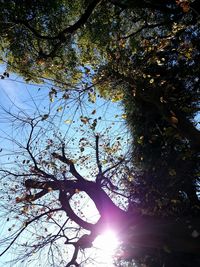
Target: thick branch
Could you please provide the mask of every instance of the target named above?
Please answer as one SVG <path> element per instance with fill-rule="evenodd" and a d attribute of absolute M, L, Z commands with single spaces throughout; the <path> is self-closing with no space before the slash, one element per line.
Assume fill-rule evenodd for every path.
<path fill-rule="evenodd" d="M 70 219 L 72 220 L 80 226 L 83 227 L 83 228 L 91 231 L 94 227 L 94 224 L 89 223 L 83 220 L 78 216 L 75 214 L 71 207 L 69 203 L 69 200 L 64 191 L 61 191 L 59 197 L 59 199 L 63 209 L 64 209 Z"/>
<path fill-rule="evenodd" d="M 59 40 L 53 46 L 52 50 L 47 54 L 40 50 L 39 57 L 43 59 L 51 58 L 55 57 L 57 52 L 60 48 L 67 40 L 66 35 L 70 36 L 76 33 L 77 30 L 79 29 L 86 23 L 96 7 L 102 0 L 93 0 L 88 6 L 77 22 L 70 26 L 69 26 L 60 32 L 55 36 L 45 35 L 43 35 L 30 25 L 28 21 L 21 20 L 19 19 L 15 19 L 13 20 L 15 23 L 24 25 L 28 30 L 38 38 L 40 39 L 52 41 L 55 40 Z"/>
<path fill-rule="evenodd" d="M 124 214 L 125 216 L 125 211 L 122 210 L 113 203 L 109 196 L 105 193 L 103 189 L 95 183 L 90 181 L 83 180 L 83 181 L 66 180 L 58 181 L 38 182 L 31 179 L 27 179 L 25 183 L 25 186 L 29 188 L 44 189 L 52 188 L 50 189 L 55 190 L 65 191 L 67 194 L 67 191 L 72 190 L 76 191 L 76 189 L 83 191 L 91 198 L 100 214 L 102 221 L 109 223 L 118 224 L 120 224 L 120 220 L 119 218 L 123 219 Z M 64 201 L 61 203 L 64 204 Z"/>
<path fill-rule="evenodd" d="M 74 25 L 70 26 L 62 31 L 62 32 L 58 34 L 62 36 L 67 33 L 68 33 L 72 34 L 86 23 L 89 18 L 93 12 L 96 7 L 102 0 L 95 0 L 91 2 L 88 6 L 84 13 L 80 18 Z"/>
<path fill-rule="evenodd" d="M 39 192 L 33 195 L 26 195 L 24 199 L 26 201 L 31 201 L 29 202 L 34 201 L 42 197 L 48 193 L 49 191 L 46 189 L 44 189 Z"/>
<path fill-rule="evenodd" d="M 17 18 L 13 20 L 14 23 L 21 24 L 23 25 L 33 33 L 37 38 L 45 40 L 60 40 L 61 42 L 62 43 L 66 41 L 65 38 L 65 34 L 73 34 L 86 23 L 89 18 L 93 12 L 95 8 L 102 0 L 93 0 L 88 6 L 85 11 L 81 16 L 77 22 L 76 22 L 72 25 L 67 27 L 56 35 L 57 36 L 44 35 L 40 34 L 37 30 L 30 25 L 28 21 L 22 20 Z"/>
<path fill-rule="evenodd" d="M 91 234 L 81 239 L 79 246 L 89 246 L 96 236 L 106 227 L 110 227 L 114 228 L 121 233 L 125 233 L 125 242 L 129 240 L 135 247 L 142 248 L 155 248 L 162 249 L 166 246 L 173 251 L 179 251 L 196 254 L 199 253 L 200 245 L 199 237 L 193 236 L 194 229 L 199 235 L 199 219 L 193 219 L 188 224 L 192 226 L 192 230 L 188 227 L 187 219 L 177 223 L 174 219 L 157 219 L 149 216 L 141 215 L 133 216 L 128 213 L 123 211 L 116 206 L 114 204 L 104 191 L 94 183 L 86 181 L 82 182 L 66 181 L 36 182 L 31 179 L 25 182 L 32 188 L 47 188 L 50 186 L 54 190 L 60 190 L 60 200 L 62 207 L 67 213 L 70 219 L 71 219 L 82 227 L 92 232 Z M 76 215 L 69 204 L 69 199 L 66 194 L 65 187 L 67 191 L 68 187 L 82 189 L 91 197 L 99 211 L 101 216 L 99 220 L 96 224 L 91 224 L 83 220 Z M 128 238 L 126 235 L 128 233 Z"/>
<path fill-rule="evenodd" d="M 65 267 L 75 266 L 79 266 L 80 265 L 76 262 L 79 250 L 79 249 L 78 245 L 75 245 L 74 248 L 74 252 L 71 260 L 70 261 Z"/>

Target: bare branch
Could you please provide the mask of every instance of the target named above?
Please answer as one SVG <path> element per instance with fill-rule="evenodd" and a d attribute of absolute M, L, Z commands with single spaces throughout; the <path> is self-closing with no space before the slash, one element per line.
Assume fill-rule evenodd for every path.
<path fill-rule="evenodd" d="M 15 242 L 17 239 L 21 234 L 28 226 L 29 225 L 33 222 L 37 220 L 46 215 L 47 215 L 52 212 L 58 211 L 62 210 L 60 208 L 58 209 L 50 210 L 35 217 L 31 220 L 26 222 L 24 225 L 24 226 L 17 234 L 13 239 L 11 242 L 6 248 L 0 255 L 1 256 L 5 254 Z"/>
<path fill-rule="evenodd" d="M 152 24 L 147 24 L 149 23 L 145 21 L 144 26 L 143 24 L 140 28 L 133 32 L 127 35 L 120 38 L 121 39 L 127 39 L 135 35 L 136 35 L 145 29 L 149 29 L 163 26 L 170 24 L 169 25 L 177 20 L 178 20 L 178 17 L 175 21 L 175 18 L 173 21 L 171 20 L 164 21 L 160 23 Z"/>
<path fill-rule="evenodd" d="M 103 170 L 103 175 L 105 175 L 105 174 L 113 169 L 114 169 L 118 166 L 123 162 L 125 161 L 125 158 L 122 158 L 122 159 L 112 166 L 108 168 L 104 171 Z"/>
<path fill-rule="evenodd" d="M 99 174 L 102 174 L 102 167 L 99 157 L 99 135 L 94 136 L 96 137 L 96 143 L 95 141 L 96 145 L 96 150 L 95 148 L 96 152 L 96 160 L 99 171 Z"/>
<path fill-rule="evenodd" d="M 52 155 L 53 157 L 58 159 L 62 162 L 66 164 L 70 167 L 70 170 L 69 170 L 72 175 L 80 181 L 84 181 L 86 179 L 82 178 L 84 177 L 80 175 L 76 169 L 74 164 L 73 161 L 67 158 L 66 157 L 64 151 L 64 147 L 62 147 L 62 156 L 56 153 L 52 153 Z"/>
<path fill-rule="evenodd" d="M 31 143 L 34 130 L 39 121 L 38 121 L 34 124 L 33 125 L 33 120 L 30 120 L 32 121 L 28 124 L 31 126 L 31 130 L 29 136 L 26 147 L 26 149 L 33 162 L 35 170 L 41 174 L 45 177 L 49 178 L 55 181 L 57 179 L 54 176 L 54 175 L 49 174 L 42 170 L 38 167 L 37 161 L 33 155 L 32 151 L 31 153 L 30 145 Z"/>
<path fill-rule="evenodd" d="M 31 202 L 36 200 L 42 197 L 48 193 L 49 191 L 47 189 L 43 189 L 43 190 L 38 193 L 37 193 L 33 195 L 26 195 L 24 199 L 26 201 L 30 201 Z"/>

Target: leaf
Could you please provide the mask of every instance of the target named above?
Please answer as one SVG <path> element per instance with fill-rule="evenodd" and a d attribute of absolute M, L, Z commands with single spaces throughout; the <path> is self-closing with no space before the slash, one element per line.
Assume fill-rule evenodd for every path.
<path fill-rule="evenodd" d="M 94 103 L 96 102 L 96 93 L 94 92 L 89 92 L 88 95 L 88 101 Z"/>
<path fill-rule="evenodd" d="M 80 150 L 82 153 L 84 151 L 84 147 L 81 147 Z"/>
<path fill-rule="evenodd" d="M 57 112 L 61 112 L 63 109 L 63 107 L 61 106 L 57 108 Z"/>
<path fill-rule="evenodd" d="M 137 140 L 137 143 L 141 145 L 143 144 L 144 140 L 144 136 L 140 136 Z"/>
<path fill-rule="evenodd" d="M 124 120 L 125 118 L 126 120 L 127 116 L 126 114 L 122 114 L 121 116 Z"/>
<path fill-rule="evenodd" d="M 69 120 L 65 120 L 64 123 L 69 124 L 73 123 L 72 122 L 72 120 L 68 119 Z"/>
<path fill-rule="evenodd" d="M 82 123 L 87 124 L 89 122 L 90 118 L 81 116 L 80 118 L 81 122 L 84 122 Z"/>
<path fill-rule="evenodd" d="M 174 169 L 170 169 L 169 172 L 170 177 L 171 176 L 175 176 L 176 174 L 176 170 Z"/>
<path fill-rule="evenodd" d="M 150 79 L 149 83 L 151 84 L 154 83 L 154 79 L 152 79 L 154 78 Z"/>
<path fill-rule="evenodd" d="M 84 67 L 86 75 L 87 74 L 89 74 L 91 72 L 89 68 L 88 67 Z"/>
<path fill-rule="evenodd" d="M 172 198 L 171 203 L 176 204 L 178 201 L 179 200 L 173 199 Z"/>
<path fill-rule="evenodd" d="M 97 119 L 94 119 L 94 120 L 90 128 L 94 131 L 96 127 L 97 123 Z"/>
<path fill-rule="evenodd" d="M 69 99 L 69 95 L 65 93 L 66 94 L 63 94 L 62 98 L 66 100 L 67 99 Z"/>
<path fill-rule="evenodd" d="M 178 120 L 177 117 L 173 116 L 171 116 L 170 121 L 172 124 L 178 124 Z"/>
<path fill-rule="evenodd" d="M 118 91 L 111 99 L 112 103 L 113 102 L 121 101 L 123 99 L 124 95 L 122 92 Z"/>

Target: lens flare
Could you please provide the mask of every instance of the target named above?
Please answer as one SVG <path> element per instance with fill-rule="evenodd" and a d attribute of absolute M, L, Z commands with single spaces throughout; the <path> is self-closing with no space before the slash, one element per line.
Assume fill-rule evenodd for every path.
<path fill-rule="evenodd" d="M 119 244 L 119 241 L 115 232 L 109 229 L 108 229 L 96 238 L 93 243 L 93 246 L 99 250 L 98 255 L 99 260 L 105 263 L 110 264 L 109 266 L 112 266 L 113 257 L 117 248 Z"/>

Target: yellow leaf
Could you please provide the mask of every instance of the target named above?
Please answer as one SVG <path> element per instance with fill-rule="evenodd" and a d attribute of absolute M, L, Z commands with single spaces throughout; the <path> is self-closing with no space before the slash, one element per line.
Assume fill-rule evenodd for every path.
<path fill-rule="evenodd" d="M 88 98 L 90 102 L 95 103 L 96 101 L 96 93 L 94 92 L 91 93 L 90 91 L 88 94 Z"/>
<path fill-rule="evenodd" d="M 123 93 L 119 91 L 119 92 L 116 93 L 111 99 L 112 103 L 113 102 L 121 101 L 123 99 L 124 95 Z"/>
<path fill-rule="evenodd" d="M 124 120 L 125 118 L 126 120 L 127 116 L 126 114 L 122 114 L 121 116 Z"/>
<path fill-rule="evenodd" d="M 178 201 L 179 200 L 173 199 L 172 198 L 171 203 L 176 204 Z"/>
<path fill-rule="evenodd" d="M 69 124 L 73 123 L 72 122 L 72 120 L 68 119 L 70 120 L 65 120 L 64 123 Z"/>
<path fill-rule="evenodd" d="M 154 78 L 150 79 L 149 83 L 152 83 L 150 84 L 154 83 L 154 79 L 152 79 Z"/>
<path fill-rule="evenodd" d="M 176 170 L 174 169 L 170 169 L 169 172 L 170 177 L 171 176 L 175 176 L 176 174 Z"/>

